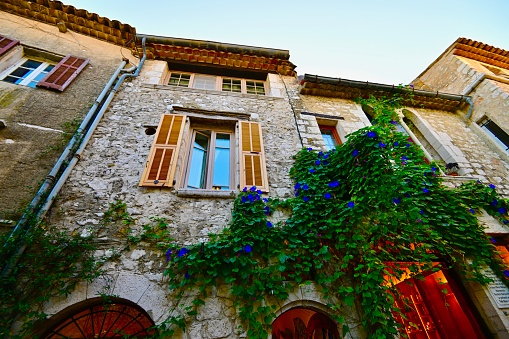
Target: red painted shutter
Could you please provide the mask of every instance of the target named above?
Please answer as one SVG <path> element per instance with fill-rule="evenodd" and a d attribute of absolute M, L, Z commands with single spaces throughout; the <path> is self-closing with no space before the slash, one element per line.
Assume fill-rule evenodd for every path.
<path fill-rule="evenodd" d="M 174 115 L 164 114 L 161 119 L 149 154 L 148 158 L 139 186 L 168 187 L 172 187 L 178 155 L 186 119 L 186 115 Z"/>
<path fill-rule="evenodd" d="M 43 87 L 60 91 L 64 90 L 84 68 L 88 64 L 89 60 L 87 59 L 83 59 L 69 55 L 67 55 L 40 81 L 37 84 L 38 87 Z"/>
<path fill-rule="evenodd" d="M 240 184 L 240 188 L 255 186 L 266 193 L 269 189 L 265 162 L 265 157 L 260 123 L 243 121 L 242 120 L 240 131 L 240 155 L 241 163 Z"/>
<path fill-rule="evenodd" d="M 2 36 L 0 36 L 0 56 L 7 52 L 10 49 L 15 46 L 20 44 L 21 43 L 17 40 L 10 39 Z"/>

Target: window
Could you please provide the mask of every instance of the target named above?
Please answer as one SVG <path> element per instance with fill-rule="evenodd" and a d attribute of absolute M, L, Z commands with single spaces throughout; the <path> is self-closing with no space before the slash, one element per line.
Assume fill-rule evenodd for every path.
<path fill-rule="evenodd" d="M 15 84 L 29 86 L 27 87 L 35 88 L 38 82 L 44 78 L 55 66 L 45 62 L 39 61 L 32 59 L 23 58 L 22 60 L 18 62 L 15 66 L 11 68 L 9 72 L 4 76 L 2 80 L 8 82 Z"/>
<path fill-rule="evenodd" d="M 248 94 L 265 95 L 266 91 L 264 81 L 259 81 L 225 77 L 219 76 L 208 75 L 171 72 L 169 77 L 168 84 L 169 86 L 186 87 L 208 90 L 213 90 Z"/>
<path fill-rule="evenodd" d="M 490 136 L 493 141 L 501 147 L 507 152 L 509 153 L 509 135 L 503 130 L 495 123 L 491 120 L 487 118 L 483 118 L 479 123 L 480 127 Z"/>
<path fill-rule="evenodd" d="M 32 88 L 39 87 L 43 87 L 60 91 L 64 91 L 76 77 L 84 68 L 88 64 L 89 60 L 83 59 L 69 55 L 62 58 L 53 54 L 30 47 L 22 46 L 22 52 L 19 46 L 16 50 L 20 57 L 9 57 L 14 61 L 6 61 L 6 69 L 0 73 L 0 80 L 14 84 L 27 86 Z M 0 36 L 0 56 L 4 56 L 16 46 L 19 45 L 19 41 L 10 39 Z M 32 58 L 32 53 L 38 56 Z"/>
<path fill-rule="evenodd" d="M 191 153 L 189 157 L 188 173 L 187 178 L 187 188 L 192 189 L 202 189 L 225 190 L 232 189 L 233 186 L 231 182 L 232 177 L 231 173 L 232 161 L 232 154 L 231 150 L 232 140 L 232 134 L 227 132 L 197 129 L 193 131 Z"/>
<path fill-rule="evenodd" d="M 186 115 L 164 114 L 160 121 L 139 185 L 149 187 L 181 187 L 185 189 L 224 190 L 233 190 L 236 186 L 236 171 L 239 170 L 240 188 L 254 186 L 263 191 L 268 191 L 268 184 L 260 123 L 245 121 L 236 122 L 239 126 L 239 162 L 238 167 L 234 162 L 235 129 L 233 125 L 212 123 L 208 124 L 206 119 L 200 119 L 196 124 L 191 120 L 189 133 L 190 137 L 190 149 L 182 164 L 185 168 L 177 172 L 185 174 L 183 178 L 175 178 L 177 163 L 184 133 L 186 129 Z"/>
<path fill-rule="evenodd" d="M 325 143 L 326 150 L 328 151 L 333 149 L 337 146 L 341 144 L 341 141 L 335 127 L 333 126 L 319 125 L 319 128 L 323 139 Z"/>

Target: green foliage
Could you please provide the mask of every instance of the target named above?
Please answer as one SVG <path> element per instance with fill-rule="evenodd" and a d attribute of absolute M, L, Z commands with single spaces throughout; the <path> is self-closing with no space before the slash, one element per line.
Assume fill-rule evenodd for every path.
<path fill-rule="evenodd" d="M 355 306 L 362 315 L 362 322 L 370 338 L 392 338 L 399 328 L 392 314 L 400 312 L 394 306 L 394 298 L 398 293 L 391 281 L 400 281 L 406 270 L 392 263 L 406 262 L 411 275 L 418 278 L 424 270 L 453 267 L 467 279 L 487 283 L 481 270 L 488 265 L 507 284 L 502 265 L 474 212 L 483 209 L 506 224 L 508 201 L 498 197 L 494 187 L 472 182 L 455 189 L 444 186 L 436 164 L 427 164 L 420 148 L 395 129 L 400 98 L 394 97 L 389 99 L 372 99 L 360 101 L 374 110 L 375 125 L 350 134 L 346 143 L 327 153 L 304 149 L 295 156 L 295 164 L 290 173 L 295 183 L 295 197 L 284 201 L 262 198 L 262 192 L 252 188 L 243 190 L 235 200 L 230 227 L 217 235 L 212 235 L 209 242 L 182 248 L 176 245 L 170 246 L 167 253 L 168 267 L 164 274 L 169 277 L 170 287 L 181 301 L 180 315 L 171 317 L 162 325 L 164 333 L 172 333 L 174 326 L 185 328 L 186 318 L 194 315 L 207 296 L 207 287 L 228 283 L 237 310 L 249 338 L 265 338 L 275 315 L 275 303 L 286 299 L 298 284 L 314 281 L 322 286 L 325 299 L 340 301 L 330 306 L 338 311 L 345 306 Z M 276 225 L 269 224 L 269 217 L 276 207 L 291 210 L 289 219 Z M 200 291 L 191 304 L 183 303 L 185 291 Z M 338 322 L 344 323 L 344 317 L 337 317 Z"/>

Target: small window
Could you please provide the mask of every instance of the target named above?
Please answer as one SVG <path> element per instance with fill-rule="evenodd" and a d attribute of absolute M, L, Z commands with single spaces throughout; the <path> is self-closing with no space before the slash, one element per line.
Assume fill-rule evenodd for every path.
<path fill-rule="evenodd" d="M 180 73 L 171 73 L 170 79 L 168 83 L 168 85 L 182 87 L 189 87 L 190 80 L 191 76 L 190 74 Z"/>
<path fill-rule="evenodd" d="M 198 89 L 211 90 L 215 90 L 216 88 L 216 77 L 212 76 L 201 75 L 197 75 L 194 77 L 194 81 L 192 87 Z"/>
<path fill-rule="evenodd" d="M 222 91 L 226 91 L 235 92 L 241 93 L 242 91 L 241 80 L 239 79 L 234 79 L 224 78 L 223 81 L 222 87 Z"/>
<path fill-rule="evenodd" d="M 190 155 L 189 164 L 187 186 L 188 189 L 202 189 L 225 190 L 231 189 L 231 171 L 232 165 L 231 138 L 232 134 L 213 130 L 202 130 L 198 129 L 193 132 L 193 144 Z"/>
<path fill-rule="evenodd" d="M 264 84 L 263 82 L 250 81 L 246 81 L 246 92 L 250 94 L 265 95 L 265 91 Z"/>
<path fill-rule="evenodd" d="M 341 144 L 341 141 L 335 127 L 331 126 L 319 125 L 319 128 L 323 139 L 325 143 L 326 150 L 330 150 L 335 149 L 335 147 Z"/>
<path fill-rule="evenodd" d="M 509 153 L 509 135 L 496 124 L 492 120 L 485 118 L 479 122 L 480 127 L 490 136 L 493 141 L 501 147 L 507 152 Z"/>
<path fill-rule="evenodd" d="M 39 61 L 32 59 L 24 58 L 21 60 L 7 71 L 2 79 L 4 81 L 15 84 L 29 86 L 27 87 L 35 88 L 37 83 L 45 77 L 55 66 L 45 62 Z"/>

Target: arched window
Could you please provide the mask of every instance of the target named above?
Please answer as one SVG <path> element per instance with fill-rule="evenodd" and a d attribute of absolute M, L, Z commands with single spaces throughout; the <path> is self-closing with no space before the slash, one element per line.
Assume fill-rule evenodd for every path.
<path fill-rule="evenodd" d="M 153 327 L 155 324 L 147 313 L 134 303 L 127 300 L 116 298 L 112 298 L 108 300 L 101 298 L 94 298 L 69 307 L 58 313 L 50 319 L 46 328 L 42 333 L 41 337 L 46 339 L 69 338 L 145 338 L 153 335 L 157 332 Z"/>
<path fill-rule="evenodd" d="M 331 318 L 324 314 L 308 308 L 295 308 L 281 314 L 273 323 L 272 328 L 272 339 L 320 339 L 324 338 L 331 339 L 338 339 L 340 338 L 337 325 Z"/>

